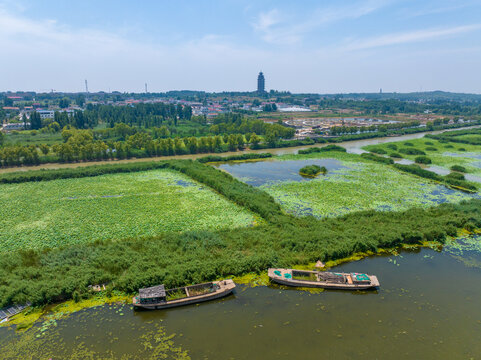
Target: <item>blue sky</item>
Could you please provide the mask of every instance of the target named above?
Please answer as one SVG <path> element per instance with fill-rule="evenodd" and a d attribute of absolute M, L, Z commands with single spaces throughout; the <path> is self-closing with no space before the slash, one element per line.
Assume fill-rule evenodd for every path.
<path fill-rule="evenodd" d="M 26 0 L 0 0 L 0 90 L 83 91 L 84 79 L 88 79 L 90 91 L 143 91 L 146 81 L 151 92 L 184 89 L 214 91 L 255 90 L 257 72 L 262 70 L 266 77 L 266 88 L 296 92 L 334 93 L 392 91 L 400 92 L 438 90 L 481 93 L 481 0 L 473 1 L 370 0 L 364 1 L 335 0 L 267 1 L 228 0 L 220 1 L 164 1 L 84 0 L 80 1 Z"/>

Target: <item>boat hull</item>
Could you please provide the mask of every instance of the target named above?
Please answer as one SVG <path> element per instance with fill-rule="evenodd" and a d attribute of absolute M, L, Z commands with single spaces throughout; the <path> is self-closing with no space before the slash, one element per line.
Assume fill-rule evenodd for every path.
<path fill-rule="evenodd" d="M 144 304 L 138 303 L 134 297 L 133 302 L 134 309 L 140 310 L 141 309 L 152 310 L 156 310 L 165 309 L 182 306 L 195 304 L 213 300 L 221 298 L 231 294 L 235 288 L 235 283 L 231 280 L 215 282 L 221 286 L 221 288 L 214 292 L 208 294 L 196 296 L 189 297 L 172 301 L 168 301 L 164 303 Z"/>
<path fill-rule="evenodd" d="M 369 275 L 371 282 L 368 284 L 360 284 L 336 283 L 298 280 L 292 279 L 288 279 L 278 276 L 274 272 L 275 270 L 283 272 L 281 274 L 289 273 L 292 269 L 269 269 L 268 273 L 270 280 L 276 283 L 287 286 L 297 287 L 320 288 L 326 289 L 349 290 L 362 290 L 375 289 L 380 286 L 379 282 L 376 276 Z M 345 275 L 350 275 L 348 274 L 342 274 Z"/>

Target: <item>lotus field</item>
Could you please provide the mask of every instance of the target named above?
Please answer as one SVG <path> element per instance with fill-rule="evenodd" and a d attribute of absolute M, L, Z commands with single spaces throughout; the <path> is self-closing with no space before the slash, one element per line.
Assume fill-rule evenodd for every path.
<path fill-rule="evenodd" d="M 458 191 L 451 190 L 424 179 L 407 174 L 403 174 L 382 164 L 343 162 L 343 166 L 350 168 L 338 170 L 326 177 L 320 177 L 307 182 L 291 181 L 272 183 L 260 187 L 274 197 L 288 212 L 299 215 L 313 215 L 318 217 L 335 216 L 343 215 L 351 212 L 371 209 L 384 211 L 389 210 L 399 211 L 415 207 L 429 207 L 444 202 L 458 202 L 473 197 Z"/>
<path fill-rule="evenodd" d="M 98 240 L 119 239 L 156 235 L 167 232 L 180 232 L 192 230 L 213 230 L 217 229 L 249 226 L 255 223 L 254 215 L 201 184 L 174 170 L 163 169 L 142 172 L 106 175 L 96 177 L 0 185 L 0 237 L 1 251 L 32 248 L 55 247 Z"/>
<path fill-rule="evenodd" d="M 286 155 L 275 157 L 276 161 L 252 164 L 225 165 L 223 169 L 254 185 L 257 185 L 276 199 L 287 212 L 300 216 L 311 215 L 318 217 L 330 217 L 343 215 L 351 212 L 365 210 L 400 211 L 415 207 L 427 208 L 445 202 L 457 202 L 479 196 L 475 195 L 470 195 L 441 186 L 432 181 L 404 173 L 380 163 L 374 163 L 365 159 L 358 155 L 332 151 L 328 153 L 315 153 L 300 155 Z M 308 181 L 290 173 L 314 162 L 328 168 L 328 174 Z M 280 173 L 279 168 L 286 169 Z M 240 167 L 245 167 L 242 172 Z"/>

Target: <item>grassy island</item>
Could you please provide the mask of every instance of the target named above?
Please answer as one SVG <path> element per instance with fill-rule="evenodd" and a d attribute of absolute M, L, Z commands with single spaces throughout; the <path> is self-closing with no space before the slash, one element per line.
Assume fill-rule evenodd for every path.
<path fill-rule="evenodd" d="M 302 167 L 299 171 L 300 176 L 315 178 L 313 177 L 317 177 L 322 171 L 324 174 L 328 171 L 327 170 L 324 166 L 321 170 L 321 167 L 317 165 L 309 165 Z"/>

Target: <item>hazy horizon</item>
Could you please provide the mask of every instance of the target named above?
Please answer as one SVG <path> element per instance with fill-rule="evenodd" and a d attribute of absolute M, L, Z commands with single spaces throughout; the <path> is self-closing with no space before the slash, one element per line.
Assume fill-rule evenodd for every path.
<path fill-rule="evenodd" d="M 0 38 L 3 55 L 0 59 L 0 91 L 81 92 L 85 89 L 84 80 L 88 79 L 89 91 L 143 92 L 147 82 L 149 92 L 164 92 L 174 90 L 187 90 L 212 92 L 255 91 L 258 71 L 263 71 L 266 78 L 266 88 L 297 93 L 337 94 L 356 93 L 399 92 L 440 91 L 481 94 L 481 1 L 461 1 L 454 4 L 449 1 L 412 1 L 380 0 L 336 2 L 307 0 L 294 3 L 286 1 L 212 1 L 207 4 L 193 1 L 164 2 L 144 1 L 141 6 L 127 1 L 108 0 L 97 3 L 92 0 L 70 3 L 47 0 L 40 2 L 29 0 L 0 0 Z"/>

